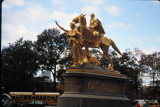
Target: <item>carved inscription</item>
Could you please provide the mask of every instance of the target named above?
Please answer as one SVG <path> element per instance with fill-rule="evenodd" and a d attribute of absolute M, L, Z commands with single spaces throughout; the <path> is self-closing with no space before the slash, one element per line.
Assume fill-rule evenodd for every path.
<path fill-rule="evenodd" d="M 119 92 L 119 85 L 115 85 L 114 88 L 114 92 Z"/>
<path fill-rule="evenodd" d="M 88 89 L 90 90 L 96 88 L 94 87 L 99 87 L 99 89 L 103 90 L 101 91 L 106 91 L 110 93 L 110 92 L 113 93 L 121 91 L 120 90 L 120 86 L 117 84 L 114 85 L 106 83 L 105 82 L 100 84 L 101 85 L 96 84 L 99 86 L 95 86 L 94 81 L 88 81 Z"/>
<path fill-rule="evenodd" d="M 94 89 L 94 85 L 93 80 L 92 82 L 88 82 L 88 89 Z"/>
<path fill-rule="evenodd" d="M 108 87 L 107 84 L 103 83 L 101 85 L 101 89 L 103 90 L 107 90 Z"/>

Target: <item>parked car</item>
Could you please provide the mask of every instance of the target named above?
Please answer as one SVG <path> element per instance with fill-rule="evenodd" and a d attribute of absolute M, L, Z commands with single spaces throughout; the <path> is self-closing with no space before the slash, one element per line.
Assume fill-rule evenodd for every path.
<path fill-rule="evenodd" d="M 17 107 L 18 105 L 10 100 L 13 98 L 9 97 L 11 96 L 5 93 L 3 93 L 2 96 L 1 102 L 2 106 L 7 107 Z"/>
<path fill-rule="evenodd" d="M 3 106 L 6 107 L 18 107 L 18 105 L 10 100 L 9 100 L 5 102 Z"/>
<path fill-rule="evenodd" d="M 2 106 L 3 105 L 12 98 L 8 95 L 9 94 L 3 93 L 1 99 L 2 97 L 1 102 Z"/>
<path fill-rule="evenodd" d="M 159 103 L 157 102 L 150 102 L 148 103 L 149 107 L 160 107 Z"/>
<path fill-rule="evenodd" d="M 149 107 L 160 107 L 160 106 L 157 100 L 148 100 Z"/>

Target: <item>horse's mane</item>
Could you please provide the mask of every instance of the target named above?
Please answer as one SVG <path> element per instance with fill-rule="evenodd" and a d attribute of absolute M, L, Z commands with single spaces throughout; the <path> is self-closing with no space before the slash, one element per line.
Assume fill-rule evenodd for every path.
<path fill-rule="evenodd" d="M 81 20 L 84 27 L 85 25 L 85 28 L 87 24 L 86 19 L 84 16 L 80 18 L 83 20 Z"/>

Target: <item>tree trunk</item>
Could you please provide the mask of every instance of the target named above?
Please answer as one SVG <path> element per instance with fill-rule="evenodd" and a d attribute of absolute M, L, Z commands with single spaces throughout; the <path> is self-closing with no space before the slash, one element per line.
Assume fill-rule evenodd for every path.
<path fill-rule="evenodd" d="M 137 97 L 139 97 L 138 88 L 138 75 L 135 71 L 135 83 L 136 93 Z"/>
<path fill-rule="evenodd" d="M 54 83 L 54 91 L 57 91 L 56 86 L 56 65 L 54 68 L 54 73 L 52 72 Z"/>

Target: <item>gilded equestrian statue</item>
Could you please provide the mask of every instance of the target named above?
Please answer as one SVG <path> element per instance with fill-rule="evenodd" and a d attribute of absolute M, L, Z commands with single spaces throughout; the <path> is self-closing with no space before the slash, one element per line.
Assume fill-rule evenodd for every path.
<path fill-rule="evenodd" d="M 108 53 L 109 49 L 110 45 L 111 46 L 121 55 L 122 55 L 120 51 L 113 40 L 108 38 L 104 36 L 105 32 L 100 21 L 98 19 L 94 18 L 94 14 L 91 14 L 90 26 L 88 28 L 86 25 L 86 20 L 85 15 L 82 14 L 78 16 L 73 19 L 72 22 L 76 23 L 74 24 L 80 24 L 75 28 L 79 31 L 76 32 L 79 32 L 79 38 L 76 38 L 80 41 L 79 43 L 81 47 L 81 48 L 85 47 L 85 51 L 83 51 L 87 54 L 85 55 L 89 55 L 89 51 L 88 48 L 102 48 L 100 49 L 104 52 L 103 53 L 102 57 L 98 59 L 98 62 L 102 60 L 103 58 L 107 57 L 110 63 L 111 64 L 107 67 L 112 71 L 114 71 L 113 66 L 112 60 Z M 67 30 L 62 27 L 56 22 L 57 26 L 63 30 L 63 31 L 68 32 L 70 31 L 68 30 Z"/>

